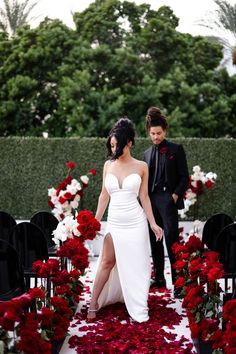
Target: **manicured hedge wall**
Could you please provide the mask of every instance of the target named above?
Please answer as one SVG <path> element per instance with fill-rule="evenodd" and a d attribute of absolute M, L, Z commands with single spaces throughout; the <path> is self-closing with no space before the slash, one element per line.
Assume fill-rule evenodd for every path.
<path fill-rule="evenodd" d="M 66 161 L 74 161 L 78 168 L 74 173 L 75 178 L 87 172 L 91 166 L 97 170 L 97 176 L 90 179 L 90 183 L 87 189 L 81 207 L 95 212 L 102 181 L 102 167 L 106 158 L 105 139 L 97 138 L 19 138 L 15 138 L 0 138 L 0 161 L 1 165 L 0 182 L 0 210 L 4 210 L 10 213 L 17 219 L 28 219 L 36 210 L 50 210 L 47 206 L 47 189 L 58 184 L 66 176 L 67 170 L 65 165 Z M 236 200 L 235 195 L 236 185 L 235 170 L 236 140 L 226 139 L 174 139 L 173 141 L 182 143 L 186 151 L 190 174 L 194 165 L 199 164 L 204 172 L 214 171 L 218 176 L 215 187 L 200 197 L 196 208 L 192 207 L 187 219 L 191 220 L 196 218 L 204 220 L 214 213 L 219 212 L 226 212 L 236 220 Z M 149 139 L 137 138 L 132 154 L 142 160 L 143 152 L 150 144 Z"/>

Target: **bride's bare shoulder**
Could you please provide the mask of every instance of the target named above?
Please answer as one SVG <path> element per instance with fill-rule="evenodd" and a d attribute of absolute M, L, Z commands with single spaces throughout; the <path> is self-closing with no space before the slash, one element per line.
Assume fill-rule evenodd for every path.
<path fill-rule="evenodd" d="M 136 158 L 135 163 L 137 164 L 137 168 L 139 172 L 139 173 L 142 177 L 146 171 L 147 171 L 148 167 L 147 163 L 141 160 L 137 160 Z"/>
<path fill-rule="evenodd" d="M 111 164 L 111 160 L 107 160 L 106 162 L 105 160 L 104 167 L 105 167 L 109 166 Z"/>
<path fill-rule="evenodd" d="M 108 161 L 105 161 L 103 170 L 104 170 L 105 173 L 109 170 L 112 163 L 112 161 L 110 160 L 106 160 Z"/>
<path fill-rule="evenodd" d="M 145 161 L 141 160 L 135 159 L 136 164 L 137 162 L 137 166 L 139 166 L 141 168 L 146 168 L 147 167 L 147 163 Z"/>

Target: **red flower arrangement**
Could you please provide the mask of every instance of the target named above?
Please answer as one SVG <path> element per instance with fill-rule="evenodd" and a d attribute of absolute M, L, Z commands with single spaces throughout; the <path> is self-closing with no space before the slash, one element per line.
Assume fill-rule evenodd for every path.
<path fill-rule="evenodd" d="M 68 169 L 68 173 L 64 180 L 59 183 L 57 187 L 48 189 L 48 196 L 51 198 L 48 202 L 49 207 L 52 209 L 52 213 L 57 217 L 60 222 L 66 216 L 74 215 L 79 205 L 80 200 L 83 196 L 84 189 L 88 186 L 89 180 L 89 176 L 96 176 L 96 170 L 92 167 L 86 175 L 80 176 L 80 182 L 76 179 L 71 177 L 70 173 L 76 169 L 75 163 L 71 161 L 66 163 Z"/>
<path fill-rule="evenodd" d="M 64 339 L 66 333 L 68 329 L 71 318 L 72 312 L 69 307 L 67 301 L 58 297 L 57 302 L 52 296 L 50 308 L 42 306 L 42 300 L 45 296 L 45 293 L 40 288 L 30 289 L 29 292 L 11 300 L 0 303 L 0 322 L 1 330 L 7 340 L 4 341 L 4 352 L 18 353 L 31 354 L 39 354 L 40 353 L 51 354 L 52 348 L 52 340 L 58 341 Z M 8 331 L 13 331 L 15 334 L 12 339 L 8 334 Z M 36 310 L 29 312 L 32 307 Z M 34 307 L 37 302 L 38 308 Z M 62 306 L 61 301 L 65 301 Z"/>
<path fill-rule="evenodd" d="M 224 304 L 223 309 L 223 327 L 222 329 L 218 328 L 218 330 L 213 334 L 211 338 L 212 342 L 212 347 L 215 351 L 215 353 L 220 354 L 232 354 L 236 353 L 236 299 L 231 299 L 233 300 L 229 300 Z"/>
<path fill-rule="evenodd" d="M 52 342 L 59 342 L 63 340 L 66 334 L 75 309 L 75 303 L 78 303 L 83 289 L 83 284 L 79 279 L 88 266 L 88 251 L 84 244 L 85 239 L 92 239 L 96 236 L 96 232 L 100 230 L 100 224 L 94 217 L 93 213 L 88 211 L 82 211 L 77 215 L 77 219 L 80 223 L 80 237 L 74 236 L 65 241 L 57 252 L 58 257 L 67 257 L 70 261 L 73 268 L 69 271 L 66 269 L 61 269 L 62 264 L 56 259 L 50 259 L 45 262 L 39 261 L 35 261 L 33 265 L 33 269 L 39 277 L 49 277 L 53 285 L 53 296 L 46 297 L 46 293 L 44 288 L 36 288 L 30 289 L 28 293 L 8 301 L 0 302 L 0 339 L 4 344 L 4 350 L 8 352 L 11 341 L 8 331 L 15 331 L 15 336 L 13 346 L 11 350 L 12 353 L 37 354 L 51 354 L 52 348 Z"/>
<path fill-rule="evenodd" d="M 176 259 L 175 267 L 177 272 L 177 278 L 175 286 L 181 288 L 181 292 L 184 298 L 182 306 L 186 309 L 192 338 L 198 338 L 204 341 L 212 340 L 219 327 L 220 321 L 222 302 L 220 298 L 220 294 L 221 290 L 219 285 L 218 280 L 224 276 L 223 265 L 219 261 L 219 254 L 215 252 L 204 250 L 204 246 L 200 239 L 193 234 L 186 243 L 179 244 L 177 243 L 173 244 L 173 249 Z"/>

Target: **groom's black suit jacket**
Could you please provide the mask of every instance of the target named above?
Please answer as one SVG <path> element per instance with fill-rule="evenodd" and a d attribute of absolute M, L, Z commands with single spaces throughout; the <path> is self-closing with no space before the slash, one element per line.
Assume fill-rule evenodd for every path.
<path fill-rule="evenodd" d="M 177 204 L 176 205 L 178 209 L 183 209 L 184 207 L 183 197 L 188 183 L 189 176 L 188 169 L 185 152 L 182 145 L 178 144 L 165 140 L 161 144 L 164 153 L 159 153 L 159 159 L 161 159 L 161 168 L 164 169 L 164 182 L 171 194 L 176 193 L 178 196 Z M 144 160 L 150 168 L 152 158 L 153 148 L 152 146 L 144 152 Z M 153 176 L 149 175 L 149 194 L 150 196 Z"/>

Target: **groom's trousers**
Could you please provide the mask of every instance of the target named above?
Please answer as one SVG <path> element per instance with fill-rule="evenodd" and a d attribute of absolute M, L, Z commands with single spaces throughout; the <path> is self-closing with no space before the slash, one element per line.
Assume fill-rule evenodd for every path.
<path fill-rule="evenodd" d="M 159 226 L 163 228 L 164 232 L 164 236 L 161 241 L 156 241 L 155 235 L 149 227 L 150 235 L 150 239 L 153 262 L 154 268 L 155 280 L 160 280 L 164 279 L 164 272 L 165 260 L 163 238 L 165 238 L 166 247 L 171 266 L 172 283 L 174 284 L 176 277 L 176 272 L 172 265 L 176 262 L 171 248 L 174 243 L 179 241 L 178 218 L 178 210 L 170 192 L 167 190 L 161 189 L 163 190 L 156 191 L 150 194 L 150 198 L 152 206 L 153 212 L 156 222 Z"/>

